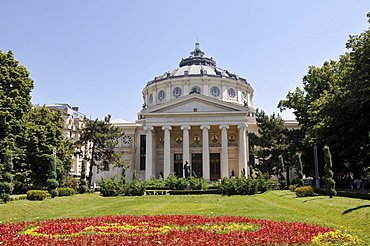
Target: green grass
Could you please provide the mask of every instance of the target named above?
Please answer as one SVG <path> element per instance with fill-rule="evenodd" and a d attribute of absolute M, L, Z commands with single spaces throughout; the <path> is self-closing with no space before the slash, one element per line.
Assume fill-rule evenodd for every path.
<path fill-rule="evenodd" d="M 294 193 L 287 191 L 273 191 L 251 196 L 231 196 L 231 197 L 216 195 L 153 196 L 133 197 L 102 197 L 98 194 L 91 194 L 77 195 L 70 197 L 59 197 L 42 201 L 30 201 L 26 200 L 14 201 L 4 204 L 0 204 L 0 222 L 15 222 L 29 220 L 40 220 L 64 217 L 76 218 L 77 217 L 115 215 L 119 214 L 136 215 L 175 214 L 197 214 L 211 216 L 231 215 L 236 216 L 244 216 L 249 218 L 305 222 L 309 224 L 313 223 L 334 228 L 358 236 L 370 244 L 370 201 L 358 199 L 339 197 L 318 196 L 297 198 Z"/>

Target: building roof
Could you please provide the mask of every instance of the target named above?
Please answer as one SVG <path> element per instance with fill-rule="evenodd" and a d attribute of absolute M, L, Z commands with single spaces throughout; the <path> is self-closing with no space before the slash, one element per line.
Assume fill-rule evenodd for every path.
<path fill-rule="evenodd" d="M 115 124 L 120 123 L 133 123 L 121 118 L 119 118 L 117 119 L 112 120 L 109 122 Z"/>
<path fill-rule="evenodd" d="M 179 67 L 171 71 L 167 72 L 162 75 L 156 77 L 152 80 L 147 83 L 147 86 L 157 82 L 172 78 L 201 76 L 216 77 L 220 77 L 227 78 L 243 82 L 249 84 L 245 78 L 240 77 L 237 75 L 232 73 L 227 70 L 217 67 L 215 62 L 212 57 L 205 57 L 204 52 L 199 49 L 199 43 L 196 43 L 195 50 L 190 53 L 191 54 L 188 58 L 184 58 L 179 62 Z"/>

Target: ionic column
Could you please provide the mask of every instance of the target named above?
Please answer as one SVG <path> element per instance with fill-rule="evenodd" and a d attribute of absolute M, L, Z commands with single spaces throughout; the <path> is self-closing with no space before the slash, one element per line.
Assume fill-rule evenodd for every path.
<path fill-rule="evenodd" d="M 227 130 L 229 127 L 229 125 L 223 124 L 225 125 L 220 125 L 219 127 L 221 130 L 221 142 L 222 146 L 221 159 L 221 178 L 227 177 L 229 176 L 228 169 L 228 141 Z"/>
<path fill-rule="evenodd" d="M 247 170 L 248 165 L 248 161 L 247 150 L 248 146 L 246 133 L 246 129 L 247 125 L 243 123 L 238 125 L 239 133 L 239 170 L 240 174 L 241 172 L 244 168 L 245 172 L 245 176 L 248 177 L 248 168 Z"/>
<path fill-rule="evenodd" d="M 153 177 L 153 136 L 152 131 L 154 130 L 153 126 L 144 126 L 144 130 L 146 131 L 146 157 L 145 162 L 145 179 L 148 180 L 149 180 L 152 175 Z"/>
<path fill-rule="evenodd" d="M 172 130 L 172 127 L 170 126 L 164 126 L 163 125 L 162 130 L 164 130 L 164 171 L 164 179 L 166 179 L 170 173 L 170 162 L 171 158 L 170 145 L 170 130 Z"/>
<path fill-rule="evenodd" d="M 189 162 L 190 157 L 189 144 L 190 146 L 189 139 L 189 131 L 191 128 L 191 126 L 187 125 L 183 125 L 185 126 L 181 126 L 181 130 L 183 130 L 183 161 L 185 165 L 185 161 L 187 161 Z"/>
<path fill-rule="evenodd" d="M 202 148 L 203 152 L 202 156 L 203 168 L 203 178 L 207 180 L 210 180 L 210 162 L 209 143 L 209 138 L 208 131 L 210 128 L 210 126 L 208 125 L 204 125 L 200 126 L 200 128 L 202 131 L 202 137 L 203 141 Z"/>

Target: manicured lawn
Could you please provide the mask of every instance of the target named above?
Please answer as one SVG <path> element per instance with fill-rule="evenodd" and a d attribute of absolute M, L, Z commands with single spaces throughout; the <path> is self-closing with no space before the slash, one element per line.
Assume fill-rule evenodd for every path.
<path fill-rule="evenodd" d="M 366 200 L 338 197 L 317 196 L 297 198 L 294 193 L 287 191 L 273 191 L 251 196 L 231 196 L 231 197 L 216 195 L 153 196 L 133 197 L 102 197 L 98 194 L 77 195 L 70 197 L 59 197 L 42 201 L 33 201 L 23 200 L 10 202 L 6 204 L 0 204 L 0 222 L 14 222 L 30 220 L 40 220 L 65 217 L 72 218 L 123 214 L 130 215 L 184 214 L 215 216 L 229 215 L 260 219 L 292 221 L 304 222 L 309 224 L 313 223 L 337 229 L 358 236 L 370 244 L 370 207 L 370 201 Z"/>

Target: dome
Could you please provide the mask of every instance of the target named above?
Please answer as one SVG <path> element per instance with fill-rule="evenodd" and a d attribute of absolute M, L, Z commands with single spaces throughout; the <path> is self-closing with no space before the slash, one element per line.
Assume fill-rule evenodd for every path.
<path fill-rule="evenodd" d="M 246 79 L 239 76 L 226 70 L 216 66 L 216 61 L 211 57 L 204 56 L 205 53 L 199 48 L 199 43 L 196 43 L 194 51 L 191 52 L 189 57 L 180 59 L 179 67 L 156 77 L 147 83 L 142 92 L 144 101 L 143 105 L 143 109 L 175 100 L 193 93 L 197 93 L 205 96 L 249 107 L 253 107 L 252 101 L 253 95 L 253 89 Z"/>
<path fill-rule="evenodd" d="M 199 76 L 219 77 L 231 79 L 243 82 L 248 84 L 246 79 L 239 76 L 224 69 L 217 67 L 215 62 L 212 57 L 205 57 L 204 52 L 199 49 L 199 43 L 196 43 L 195 51 L 190 52 L 191 56 L 182 59 L 179 64 L 180 67 L 156 77 L 152 80 L 147 83 L 147 86 L 157 82 L 172 78 L 190 77 Z"/>

